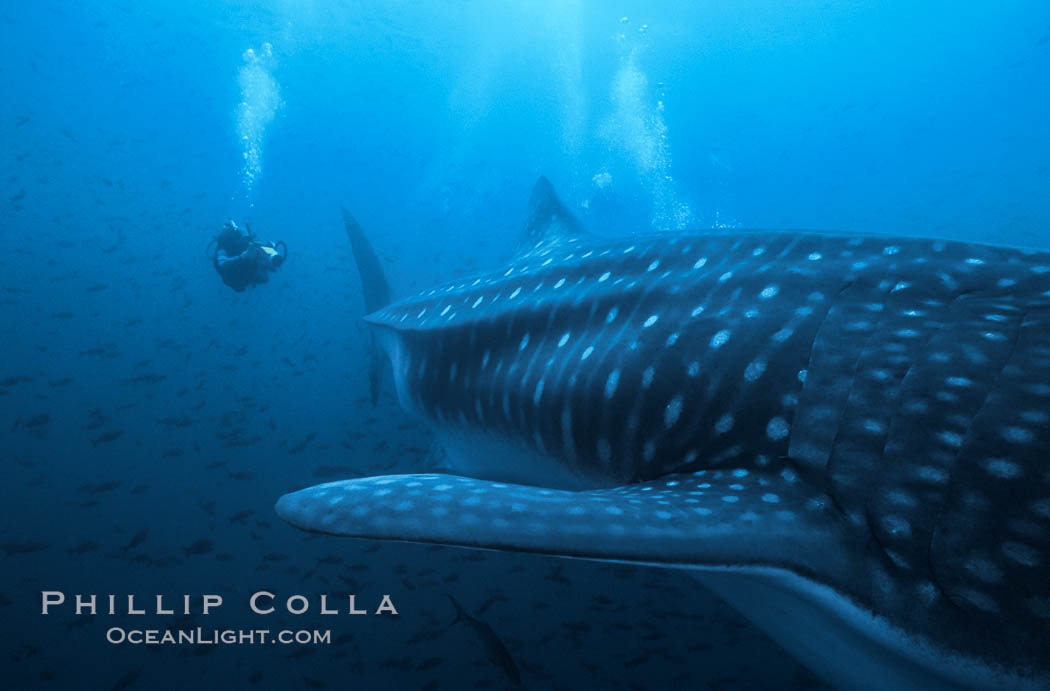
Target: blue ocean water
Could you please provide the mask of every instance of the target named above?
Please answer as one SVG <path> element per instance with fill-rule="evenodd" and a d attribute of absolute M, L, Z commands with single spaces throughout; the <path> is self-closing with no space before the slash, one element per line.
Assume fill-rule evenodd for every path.
<path fill-rule="evenodd" d="M 517 241 L 531 184 L 545 174 L 586 227 L 600 235 L 691 228 L 813 228 L 1050 248 L 1050 12 L 1045 2 L 984 3 L 820 2 L 336 2 L 41 2 L 0 8 L 0 225 L 5 251 L 0 257 L 2 492 L 0 647 L 8 688 L 505 688 L 512 680 L 479 632 L 454 620 L 451 594 L 500 637 L 529 688 L 820 687 L 819 681 L 739 616 L 682 574 L 639 567 L 306 536 L 279 522 L 271 505 L 284 492 L 324 480 L 417 469 L 431 446 L 430 432 L 400 412 L 389 385 L 375 408 L 370 401 L 361 289 L 338 209 L 344 204 L 369 232 L 397 295 L 504 261 Z M 132 615 L 74 615 L 69 604 L 42 617 L 40 591 L 141 597 L 222 594 L 226 602 L 216 614 L 143 615 L 150 627 L 331 628 L 332 646 L 138 646 L 106 643 L 107 628 L 143 624 Z M 205 252 L 230 217 L 289 247 L 289 261 L 263 285 L 237 294 L 222 284 Z M 245 602 L 257 590 L 312 598 L 310 614 L 252 615 Z M 374 610 L 389 593 L 399 615 L 319 615 L 319 594 Z"/>

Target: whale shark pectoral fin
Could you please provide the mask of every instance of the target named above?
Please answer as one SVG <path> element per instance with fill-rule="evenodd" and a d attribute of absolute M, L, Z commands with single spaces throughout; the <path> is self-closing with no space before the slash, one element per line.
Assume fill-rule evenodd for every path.
<path fill-rule="evenodd" d="M 486 481 L 451 475 L 399 475 L 365 478 L 322 484 L 282 496 L 275 506 L 280 518 L 304 530 L 336 535 L 539 553 L 599 560 L 640 562 L 682 566 L 754 564 L 796 565 L 805 555 L 828 554 L 838 524 L 821 498 L 813 495 L 801 484 L 789 485 L 777 476 L 761 477 L 739 470 L 672 476 L 641 484 L 577 492 Z"/>

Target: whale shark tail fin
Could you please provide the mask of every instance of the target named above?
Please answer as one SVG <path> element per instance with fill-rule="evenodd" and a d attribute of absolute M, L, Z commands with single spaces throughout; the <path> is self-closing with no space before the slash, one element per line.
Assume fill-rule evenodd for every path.
<path fill-rule="evenodd" d="M 559 199 L 548 179 L 541 176 L 534 185 L 529 202 L 525 225 L 520 238 L 517 255 L 525 255 L 537 250 L 547 249 L 552 245 L 575 241 L 575 239 L 585 235 L 583 228 L 576 219 L 566 208 Z"/>
<path fill-rule="evenodd" d="M 346 208 L 341 207 L 345 227 L 351 246 L 361 283 L 363 297 L 366 313 L 370 314 L 388 305 L 391 300 L 389 286 L 378 257 L 359 224 Z M 373 406 L 377 405 L 381 389 L 382 374 L 385 363 L 385 354 L 376 342 L 374 333 L 369 332 L 368 365 L 371 398 Z"/>
<path fill-rule="evenodd" d="M 360 225 L 345 207 L 341 207 L 345 227 L 351 246 L 362 285 L 362 292 L 367 313 L 372 313 L 388 305 L 391 301 L 389 285 L 378 258 L 371 244 L 365 235 Z"/>

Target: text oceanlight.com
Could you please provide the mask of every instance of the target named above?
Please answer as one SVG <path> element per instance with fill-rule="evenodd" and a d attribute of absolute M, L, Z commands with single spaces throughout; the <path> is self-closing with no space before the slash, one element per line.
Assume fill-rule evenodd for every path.
<path fill-rule="evenodd" d="M 115 645 L 127 644 L 136 645 L 243 645 L 278 644 L 288 645 L 331 644 L 331 630 L 281 630 L 276 632 L 266 629 L 205 629 L 201 627 L 185 630 L 126 629 L 119 627 L 112 627 L 106 631 L 106 641 Z"/>

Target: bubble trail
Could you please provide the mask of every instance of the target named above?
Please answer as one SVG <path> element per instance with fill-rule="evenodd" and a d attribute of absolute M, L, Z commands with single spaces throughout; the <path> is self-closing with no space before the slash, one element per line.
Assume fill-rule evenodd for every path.
<path fill-rule="evenodd" d="M 243 164 L 242 175 L 245 196 L 251 204 L 255 184 L 262 172 L 263 147 L 266 127 L 273 119 L 280 104 L 279 86 L 270 71 L 273 56 L 271 43 L 264 43 L 258 53 L 250 48 L 243 53 L 244 64 L 238 75 L 241 97 L 237 112 L 237 131 L 242 147 Z"/>
<path fill-rule="evenodd" d="M 612 82 L 610 92 L 613 110 L 603 129 L 603 135 L 628 157 L 648 189 L 654 204 L 652 223 L 656 228 L 681 229 L 687 226 L 692 216 L 689 205 L 680 199 L 671 172 L 672 164 L 662 99 L 653 103 L 647 74 L 639 67 L 638 58 L 645 44 L 636 42 L 639 36 L 644 36 L 648 27 L 644 25 L 635 32 L 619 34 L 618 39 L 625 51 L 621 57 L 619 69 Z M 628 24 L 630 20 L 624 16 L 620 23 Z"/>

